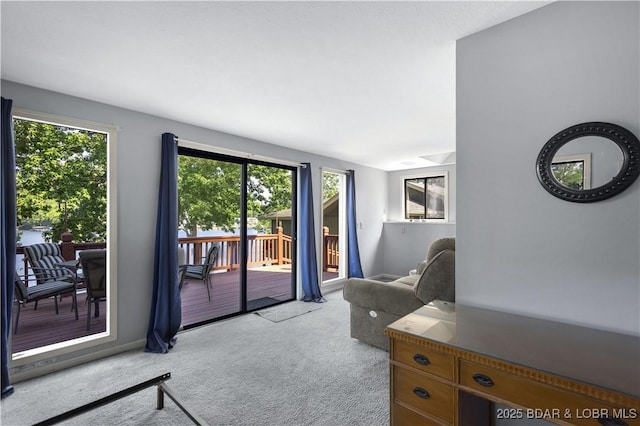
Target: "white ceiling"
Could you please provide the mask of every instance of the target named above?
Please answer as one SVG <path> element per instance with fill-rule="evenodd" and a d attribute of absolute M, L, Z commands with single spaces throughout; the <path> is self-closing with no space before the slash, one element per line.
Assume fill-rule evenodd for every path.
<path fill-rule="evenodd" d="M 1 2 L 2 78 L 292 148 L 388 170 L 412 168 L 434 164 L 421 158 L 455 151 L 455 40 L 543 6 L 549 2 L 424 1 L 420 2 L 194 2 L 172 1 L 112 2 Z"/>

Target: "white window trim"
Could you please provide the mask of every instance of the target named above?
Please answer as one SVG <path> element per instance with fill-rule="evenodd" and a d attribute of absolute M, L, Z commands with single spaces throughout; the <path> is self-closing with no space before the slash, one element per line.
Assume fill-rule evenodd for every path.
<path fill-rule="evenodd" d="M 338 214 L 339 218 L 339 226 L 338 235 L 347 236 L 347 230 L 346 197 L 346 181 L 347 171 L 325 167 L 321 167 L 320 182 L 320 200 L 319 204 L 321 209 L 320 220 L 321 225 L 320 230 L 325 226 L 324 221 L 324 213 L 323 209 L 324 205 L 322 185 L 324 173 L 331 173 L 341 176 L 339 190 L 339 210 Z M 339 241 L 339 252 L 345 255 L 339 256 L 338 277 L 326 281 L 322 280 L 322 270 L 319 271 L 321 285 L 325 285 L 333 283 L 337 281 L 344 280 L 347 276 L 347 267 L 348 255 L 347 238 L 341 238 Z M 319 265 L 323 265 L 322 254 L 323 248 L 321 242 L 319 253 Z M 322 231 L 321 233 L 320 241 L 322 241 Z"/>
<path fill-rule="evenodd" d="M 108 187 L 107 200 L 107 279 L 109 284 L 107 292 L 106 313 L 108 313 L 108 319 L 105 332 L 90 335 L 33 349 L 18 353 L 13 353 L 10 359 L 10 369 L 18 369 L 23 366 L 54 357 L 79 351 L 117 340 L 117 245 L 117 174 L 117 136 L 118 128 L 114 125 L 75 118 L 32 111 L 13 107 L 12 114 L 13 118 L 32 120 L 55 125 L 72 127 L 84 130 L 107 133 L 107 183 Z"/>
<path fill-rule="evenodd" d="M 401 187 L 402 217 L 402 222 L 429 223 L 449 223 L 449 171 L 441 171 L 439 172 L 430 172 L 411 175 L 405 175 L 401 177 L 400 182 Z M 445 187 L 444 196 L 444 219 L 407 219 L 406 205 L 405 182 L 408 179 L 414 179 L 436 177 L 440 176 L 444 176 L 444 183 Z"/>

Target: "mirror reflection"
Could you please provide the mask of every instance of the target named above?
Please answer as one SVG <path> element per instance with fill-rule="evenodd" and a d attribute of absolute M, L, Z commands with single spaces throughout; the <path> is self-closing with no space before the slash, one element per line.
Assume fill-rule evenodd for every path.
<path fill-rule="evenodd" d="M 612 181 L 622 168 L 624 158 L 621 150 L 617 144 L 606 138 L 598 136 L 586 136 L 569 141 L 557 151 L 552 160 L 551 169 L 553 176 L 561 186 L 574 190 L 586 190 L 602 186 Z"/>

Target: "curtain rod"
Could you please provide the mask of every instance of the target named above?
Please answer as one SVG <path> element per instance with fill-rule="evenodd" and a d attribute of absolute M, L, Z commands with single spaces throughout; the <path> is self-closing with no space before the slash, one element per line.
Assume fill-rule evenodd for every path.
<path fill-rule="evenodd" d="M 306 164 L 302 163 L 284 160 L 271 157 L 244 152 L 210 145 L 184 139 L 176 136 L 175 138 L 179 146 L 187 148 L 191 148 L 205 151 L 220 154 L 255 160 L 268 162 L 283 165 L 295 167 L 306 167 Z"/>

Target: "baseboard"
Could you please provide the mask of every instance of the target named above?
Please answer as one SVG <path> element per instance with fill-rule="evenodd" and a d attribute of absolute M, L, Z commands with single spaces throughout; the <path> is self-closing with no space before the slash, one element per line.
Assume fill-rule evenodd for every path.
<path fill-rule="evenodd" d="M 347 279 L 342 279 L 338 280 L 334 280 L 330 283 L 328 284 L 322 285 L 320 289 L 323 294 L 326 294 L 337 291 L 341 291 L 343 289 Z"/>
<path fill-rule="evenodd" d="M 117 346 L 94 352 L 88 354 L 59 361 L 55 358 L 52 358 L 36 361 L 16 367 L 10 369 L 10 375 L 12 383 L 17 383 L 62 370 L 95 360 L 115 355 L 127 351 L 144 348 L 147 339 L 140 339 L 140 340 Z"/>

